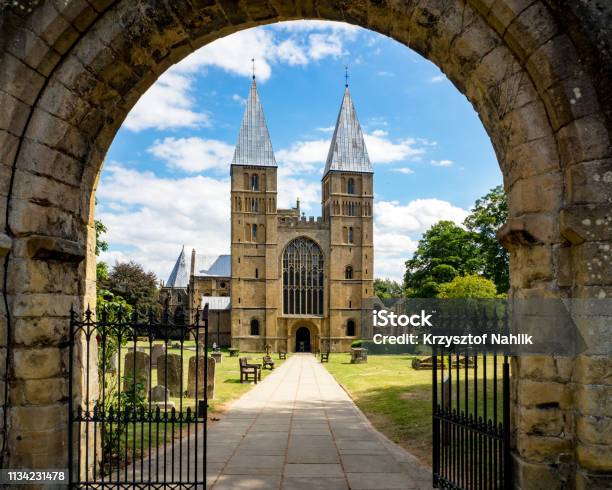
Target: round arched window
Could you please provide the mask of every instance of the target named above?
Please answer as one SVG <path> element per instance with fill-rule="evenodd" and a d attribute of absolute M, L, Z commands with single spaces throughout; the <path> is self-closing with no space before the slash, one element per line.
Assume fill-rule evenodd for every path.
<path fill-rule="evenodd" d="M 346 330 L 346 335 L 349 336 L 355 336 L 356 327 L 355 326 L 355 321 L 351 319 L 347 321 Z"/>
<path fill-rule="evenodd" d="M 260 335 L 260 331 L 259 322 L 257 319 L 252 319 L 250 323 L 250 335 L 256 336 Z"/>

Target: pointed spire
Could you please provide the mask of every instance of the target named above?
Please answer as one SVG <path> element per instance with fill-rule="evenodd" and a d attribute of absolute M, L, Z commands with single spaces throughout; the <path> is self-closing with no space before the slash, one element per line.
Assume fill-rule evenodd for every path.
<path fill-rule="evenodd" d="M 184 288 L 188 287 L 189 281 L 189 274 L 186 262 L 184 244 L 171 273 L 165 285 L 166 287 L 171 288 Z"/>
<path fill-rule="evenodd" d="M 244 115 L 232 163 L 234 165 L 276 166 L 276 163 L 270 138 L 263 110 L 258 93 L 254 76 L 247 101 Z"/>
<path fill-rule="evenodd" d="M 368 154 L 363 135 L 350 94 L 347 82 L 345 89 L 344 95 L 329 150 L 324 175 L 333 170 L 340 171 L 365 172 L 373 173 L 373 169 Z"/>

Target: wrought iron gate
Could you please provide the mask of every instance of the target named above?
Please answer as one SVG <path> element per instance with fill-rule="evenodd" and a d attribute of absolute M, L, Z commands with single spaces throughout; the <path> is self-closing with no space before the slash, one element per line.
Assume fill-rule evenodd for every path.
<path fill-rule="evenodd" d="M 494 351 L 489 352 L 459 345 L 449 349 L 438 347 L 433 348 L 432 365 L 433 457 L 433 487 L 438 488 L 465 489 L 512 489 L 512 477 L 510 451 L 510 368 L 508 356 Z M 507 332 L 508 318 L 506 313 L 499 315 L 494 310 L 488 318 L 484 312 L 470 318 L 451 316 L 440 322 L 448 331 L 479 332 Z"/>
<path fill-rule="evenodd" d="M 125 307 L 109 308 L 94 314 L 89 308 L 81 318 L 72 310 L 70 314 L 69 379 L 69 480 L 71 488 L 164 488 L 176 485 L 182 488 L 201 488 L 205 485 L 208 384 L 208 319 L 208 306 L 204 310 L 195 312 L 187 319 L 184 310 L 164 311 L 157 316 L 150 312 L 142 316 L 135 308 L 127 312 Z"/>

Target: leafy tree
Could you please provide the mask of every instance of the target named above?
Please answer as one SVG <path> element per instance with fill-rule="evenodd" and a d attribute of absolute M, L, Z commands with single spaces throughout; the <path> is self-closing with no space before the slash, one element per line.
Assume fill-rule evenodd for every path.
<path fill-rule="evenodd" d="M 375 295 L 381 299 L 384 299 L 404 296 L 404 292 L 402 286 L 398 282 L 388 279 L 374 279 L 374 291 Z"/>
<path fill-rule="evenodd" d="M 145 309 L 151 308 L 156 309 L 158 306 L 158 295 L 157 278 L 153 272 L 146 272 L 142 266 L 133 261 L 122 263 L 116 263 L 110 272 L 106 281 L 104 281 L 104 285 L 113 295 L 117 295 L 124 299 L 130 305 Z"/>
<path fill-rule="evenodd" d="M 483 275 L 493 281 L 496 285 L 498 293 L 506 293 L 509 288 L 509 263 L 508 252 L 501 246 L 496 237 L 496 232 L 506 221 L 508 214 L 508 207 L 506 195 L 502 186 L 497 186 L 489 191 L 486 195 L 476 201 L 474 208 L 470 215 L 465 219 L 464 224 L 469 231 L 473 232 L 483 261 Z"/>
<path fill-rule="evenodd" d="M 440 221 L 425 232 L 412 258 L 406 261 L 406 270 L 404 278 L 404 288 L 412 290 L 411 297 L 435 297 L 438 292 L 439 285 L 461 275 L 477 273 L 481 271 L 483 267 L 482 259 L 473 232 L 462 228 L 451 221 Z"/>
<path fill-rule="evenodd" d="M 439 291 L 436 297 L 443 298 L 494 298 L 498 297 L 496 285 L 493 281 L 482 276 L 473 274 L 455 277 L 452 281 L 439 285 Z"/>
<path fill-rule="evenodd" d="M 103 251 L 108 251 L 108 242 L 102 239 L 102 235 L 106 233 L 107 229 L 105 225 L 99 219 L 94 221 L 95 226 L 96 240 L 95 249 L 95 253 L 97 257 Z M 101 261 L 97 261 L 96 266 L 96 280 L 98 284 L 99 284 L 108 279 L 108 266 L 105 262 Z"/>

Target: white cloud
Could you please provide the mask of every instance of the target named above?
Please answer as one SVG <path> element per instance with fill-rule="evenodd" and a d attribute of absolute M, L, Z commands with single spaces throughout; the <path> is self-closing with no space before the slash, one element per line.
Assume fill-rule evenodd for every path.
<path fill-rule="evenodd" d="M 438 83 L 442 82 L 446 80 L 446 77 L 442 74 L 434 76 L 430 79 L 430 83 Z"/>
<path fill-rule="evenodd" d="M 420 235 L 439 220 L 451 220 L 460 225 L 467 215 L 468 211 L 457 207 L 446 201 L 435 199 L 417 199 L 403 205 L 396 201 L 378 201 L 374 203 L 374 217 L 375 273 L 376 277 L 390 278 L 401 282 L 405 270 L 404 263 L 413 253 L 417 248 Z"/>
<path fill-rule="evenodd" d="M 430 162 L 432 166 L 445 167 L 451 166 L 453 163 L 453 161 L 448 159 L 443 159 L 441 160 L 431 160 Z"/>
<path fill-rule="evenodd" d="M 208 139 L 204 139 L 197 137 L 179 138 L 167 137 L 162 140 L 156 140 L 153 144 L 147 151 L 156 157 L 164 161 L 168 167 L 180 169 L 184 171 L 194 173 L 214 169 L 219 170 L 228 168 L 234 153 L 234 146 L 218 140 Z"/>
<path fill-rule="evenodd" d="M 210 124 L 208 115 L 194 111 L 196 103 L 190 92 L 191 81 L 190 77 L 169 71 L 162 75 L 152 87 L 142 96 L 128 115 L 123 124 L 124 127 L 132 131 L 137 132 L 147 129 L 153 129 L 164 130 L 173 128 L 206 126 Z"/>
<path fill-rule="evenodd" d="M 241 104 L 245 105 L 246 103 L 246 98 L 243 97 L 238 94 L 233 94 L 232 96 L 232 100 L 233 100 L 240 103 Z"/>
<path fill-rule="evenodd" d="M 417 146 L 417 142 L 414 138 L 409 138 L 393 141 L 386 137 L 387 133 L 383 131 L 377 130 L 369 134 L 364 134 L 364 138 L 371 161 L 378 164 L 385 163 L 389 163 L 406 160 L 417 160 L 425 153 L 424 149 Z"/>
<path fill-rule="evenodd" d="M 241 76 L 252 76 L 251 58 L 255 58 L 255 71 L 258 81 L 264 82 L 271 77 L 273 64 L 284 63 L 294 66 L 303 65 L 329 57 L 338 57 L 346 52 L 344 46 L 347 41 L 355 38 L 359 28 L 336 22 L 322 22 L 297 21 L 277 24 L 270 27 L 261 27 L 244 30 L 214 41 L 191 54 L 175 66 L 174 70 L 183 73 L 193 73 L 207 66 L 214 66 L 230 73 Z"/>
<path fill-rule="evenodd" d="M 189 251 L 194 246 L 200 253 L 211 254 L 229 253 L 229 180 L 197 176 L 176 179 L 160 177 L 151 172 L 142 172 L 128 169 L 116 163 L 105 167 L 97 194 L 101 203 L 96 217 L 104 222 L 108 230 L 106 238 L 113 249 L 100 257 L 111 265 L 116 261 L 135 260 L 143 265 L 145 269 L 154 271 L 160 279 L 166 280 L 183 243 Z M 113 210 L 111 204 L 119 205 L 121 211 Z"/>
<path fill-rule="evenodd" d="M 318 131 L 327 133 L 331 133 L 334 131 L 335 127 L 336 126 L 329 126 L 327 127 L 319 127 L 315 129 Z"/>
<path fill-rule="evenodd" d="M 299 141 L 295 142 L 287 149 L 282 149 L 276 152 L 276 156 L 279 163 L 282 163 L 282 168 L 290 174 L 298 173 L 307 171 L 310 172 L 316 171 L 318 165 L 320 167 L 325 160 L 329 149 L 330 141 L 319 139 L 320 140 Z"/>
<path fill-rule="evenodd" d="M 407 175 L 413 174 L 414 172 L 415 171 L 410 168 L 406 167 L 402 167 L 398 168 L 390 169 L 393 171 Z"/>

